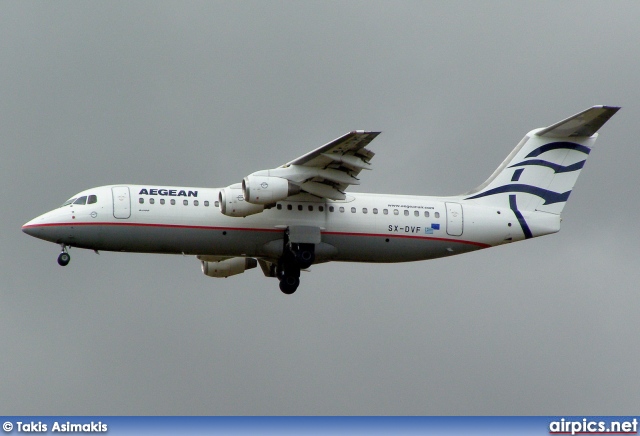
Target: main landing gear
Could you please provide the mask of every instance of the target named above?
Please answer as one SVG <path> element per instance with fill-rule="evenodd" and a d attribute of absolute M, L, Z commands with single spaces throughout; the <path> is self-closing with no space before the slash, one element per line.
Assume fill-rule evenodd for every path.
<path fill-rule="evenodd" d="M 285 294 L 289 295 L 294 293 L 297 289 L 300 283 L 300 268 L 294 263 L 285 262 L 281 261 L 277 271 L 277 276 L 280 282 L 279 287 L 281 291 Z"/>
<path fill-rule="evenodd" d="M 59 255 L 57 261 L 60 266 L 67 266 L 70 261 L 70 256 L 68 253 L 67 246 L 64 244 L 62 244 L 62 251 Z"/>
<path fill-rule="evenodd" d="M 295 227 L 289 227 L 285 233 L 284 241 L 283 253 L 278 263 L 276 271 L 276 276 L 280 282 L 279 286 L 281 291 L 286 294 L 291 294 L 296 291 L 300 283 L 300 270 L 308 268 L 312 265 L 315 260 L 315 244 L 320 242 L 320 229 L 315 227 L 297 226 Z"/>
<path fill-rule="evenodd" d="M 286 294 L 293 294 L 297 289 L 300 283 L 300 273 L 301 269 L 305 269 L 311 266 L 315 258 L 314 253 L 314 245 L 309 243 L 310 247 L 301 248 L 297 247 L 291 250 L 286 250 L 279 262 L 276 271 L 276 275 L 280 282 L 279 286 L 281 291 Z M 298 244 L 301 245 L 308 245 L 306 244 Z"/>

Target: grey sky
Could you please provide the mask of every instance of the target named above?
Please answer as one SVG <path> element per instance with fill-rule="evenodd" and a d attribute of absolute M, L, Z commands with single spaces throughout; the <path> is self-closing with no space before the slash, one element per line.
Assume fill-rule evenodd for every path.
<path fill-rule="evenodd" d="M 0 414 L 633 414 L 640 403 L 638 293 L 638 158 L 640 6 L 637 2 L 152 2 L 1 2 L 0 7 L 0 168 L 3 226 L 0 265 Z M 285 296 L 258 269 L 224 280 L 203 276 L 192 257 L 109 253 L 71 249 L 72 263 L 64 269 L 56 264 L 57 246 L 23 235 L 19 226 L 81 190 L 114 182 L 216 187 L 236 183 L 253 171 L 278 166 L 354 128 L 384 131 L 369 147 L 376 153 L 373 171 L 362 174 L 361 191 L 434 195 L 458 194 L 482 183 L 529 130 L 556 122 L 597 103 L 624 107 L 605 127 L 564 213 L 560 234 L 446 259 L 396 265 L 328 264 L 312 267 L 294 296 Z"/>

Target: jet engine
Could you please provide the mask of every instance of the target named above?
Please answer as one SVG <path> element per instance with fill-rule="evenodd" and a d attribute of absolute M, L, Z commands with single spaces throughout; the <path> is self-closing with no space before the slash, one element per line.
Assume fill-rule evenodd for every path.
<path fill-rule="evenodd" d="M 253 204 L 246 201 L 242 191 L 242 186 L 239 184 L 234 184 L 220 190 L 219 196 L 220 208 L 221 211 L 224 215 L 234 217 L 244 217 L 262 212 L 264 209 L 264 204 Z"/>
<path fill-rule="evenodd" d="M 250 258 L 237 257 L 223 260 L 221 261 L 201 261 L 202 272 L 209 277 L 224 278 L 243 273 L 245 270 L 254 268 L 258 265 L 256 259 Z"/>
<path fill-rule="evenodd" d="M 283 200 L 292 195 L 300 193 L 301 189 L 286 179 L 279 177 L 249 175 L 242 180 L 242 190 L 244 197 L 249 203 L 256 204 L 261 204 L 265 205 L 274 203 L 278 201 Z"/>

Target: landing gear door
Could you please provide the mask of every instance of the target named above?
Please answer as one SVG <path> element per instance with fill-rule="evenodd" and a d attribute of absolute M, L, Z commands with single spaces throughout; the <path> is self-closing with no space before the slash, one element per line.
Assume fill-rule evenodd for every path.
<path fill-rule="evenodd" d="M 446 202 L 447 226 L 447 234 L 453 236 L 461 236 L 463 232 L 463 213 L 462 204 L 457 203 Z"/>
<path fill-rule="evenodd" d="M 113 214 L 115 218 L 120 219 L 126 219 L 130 218 L 131 214 L 131 209 L 130 194 L 129 187 L 125 186 L 119 186 L 117 187 L 112 187 L 113 203 Z"/>

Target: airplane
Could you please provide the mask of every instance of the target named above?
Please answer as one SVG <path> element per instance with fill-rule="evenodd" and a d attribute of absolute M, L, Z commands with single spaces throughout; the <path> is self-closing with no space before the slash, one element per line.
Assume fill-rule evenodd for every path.
<path fill-rule="evenodd" d="M 277 278 L 281 292 L 292 295 L 299 286 L 301 272 L 316 264 L 332 261 L 386 263 L 426 260 L 460 254 L 559 232 L 561 213 L 602 127 L 620 108 L 600 104 L 550 126 L 530 131 L 485 182 L 467 193 L 453 196 L 421 196 L 347 192 L 348 186 L 360 184 L 359 175 L 362 170 L 370 170 L 374 153 L 366 148 L 381 132 L 355 130 L 276 168 L 254 172 L 238 183 L 222 188 L 205 188 L 118 184 L 88 189 L 73 196 L 59 207 L 24 224 L 21 230 L 29 235 L 61 245 L 58 264 L 65 266 L 70 262 L 69 247 L 109 251 L 195 255 L 200 262 L 203 273 L 209 277 L 226 278 L 260 266 L 265 276 Z"/>

